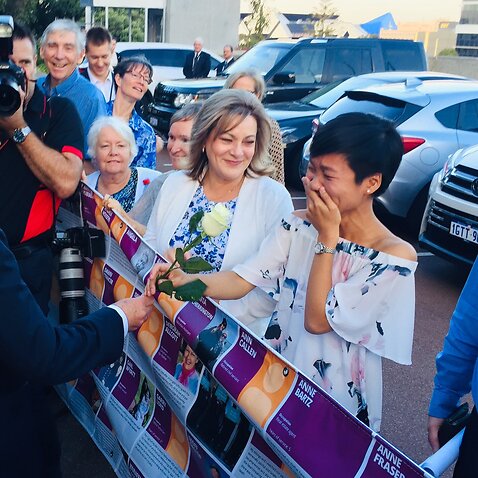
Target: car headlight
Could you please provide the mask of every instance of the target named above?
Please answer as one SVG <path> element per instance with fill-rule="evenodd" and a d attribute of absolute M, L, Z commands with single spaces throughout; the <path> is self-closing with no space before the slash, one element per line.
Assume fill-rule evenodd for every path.
<path fill-rule="evenodd" d="M 283 144 L 287 145 L 291 143 L 296 142 L 299 138 L 294 134 L 297 130 L 297 128 L 291 127 L 285 127 L 280 129 L 281 133 L 282 139 Z"/>
<path fill-rule="evenodd" d="M 211 93 L 199 93 L 195 95 L 192 101 L 195 102 L 199 101 L 203 101 L 210 97 L 214 92 L 209 92 Z"/>
<path fill-rule="evenodd" d="M 174 100 L 173 104 L 176 108 L 180 108 L 189 103 L 193 101 L 193 97 L 194 98 L 192 94 L 189 94 L 179 93 Z"/>
<path fill-rule="evenodd" d="M 454 169 L 458 158 L 461 154 L 462 150 L 461 148 L 454 153 L 449 155 L 447 160 L 444 165 L 440 173 L 439 180 L 442 183 L 446 182 L 446 181 Z"/>

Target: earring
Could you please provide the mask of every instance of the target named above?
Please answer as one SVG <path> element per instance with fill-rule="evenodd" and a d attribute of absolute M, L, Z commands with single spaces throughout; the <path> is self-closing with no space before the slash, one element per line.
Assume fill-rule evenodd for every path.
<path fill-rule="evenodd" d="M 370 194 L 371 190 L 370 192 L 370 189 L 367 189 L 367 193 Z"/>

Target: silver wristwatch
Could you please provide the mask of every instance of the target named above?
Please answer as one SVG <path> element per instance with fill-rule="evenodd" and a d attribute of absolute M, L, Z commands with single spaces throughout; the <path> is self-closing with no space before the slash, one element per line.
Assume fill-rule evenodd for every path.
<path fill-rule="evenodd" d="M 28 135 L 30 132 L 31 134 L 31 129 L 28 125 L 23 128 L 19 128 L 14 130 L 12 137 L 13 141 L 16 143 L 23 143 Z"/>
<path fill-rule="evenodd" d="M 326 253 L 331 254 L 335 254 L 336 250 L 335 248 L 331 248 L 326 246 L 321 242 L 317 242 L 314 247 L 314 253 L 317 254 L 322 254 Z"/>

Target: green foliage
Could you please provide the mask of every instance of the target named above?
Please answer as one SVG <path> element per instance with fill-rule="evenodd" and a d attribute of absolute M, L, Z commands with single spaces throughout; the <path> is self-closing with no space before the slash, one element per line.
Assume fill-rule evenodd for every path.
<path fill-rule="evenodd" d="M 125 41 L 144 41 L 144 31 L 145 27 L 144 20 L 144 10 L 140 9 L 112 8 L 108 8 L 108 28 L 114 38 L 118 41 L 125 42 Z M 94 25 L 99 26 L 105 26 L 105 9 L 94 9 Z M 130 10 L 131 12 L 131 40 L 130 40 L 129 29 L 129 20 Z"/>
<path fill-rule="evenodd" d="M 447 48 L 442 50 L 441 50 L 438 55 L 439 56 L 458 56 L 458 54 L 454 48 Z"/>
<path fill-rule="evenodd" d="M 248 32 L 247 34 L 241 34 L 239 40 L 240 47 L 244 49 L 248 49 L 250 48 L 260 41 L 264 39 L 264 32 L 269 25 L 269 21 L 267 15 L 264 5 L 264 0 L 250 0 L 252 11 L 250 15 L 244 19 L 244 24 Z"/>
<path fill-rule="evenodd" d="M 0 12 L 13 16 L 15 22 L 19 22 L 29 26 L 36 38 L 40 37 L 47 26 L 57 18 L 70 18 L 76 21 L 83 22 L 84 16 L 84 8 L 80 6 L 80 0 L 0 0 Z"/>
<path fill-rule="evenodd" d="M 327 37 L 334 36 L 335 33 L 333 28 L 329 25 L 326 24 L 327 20 L 334 18 L 337 14 L 333 5 L 330 0 L 322 0 L 319 9 L 315 12 L 313 16 L 314 20 L 314 35 L 317 37 Z"/>
<path fill-rule="evenodd" d="M 201 257 L 197 256 L 193 256 L 186 261 L 182 267 L 183 271 L 189 274 L 192 274 L 201 272 L 212 271 L 213 267 L 205 260 Z"/>

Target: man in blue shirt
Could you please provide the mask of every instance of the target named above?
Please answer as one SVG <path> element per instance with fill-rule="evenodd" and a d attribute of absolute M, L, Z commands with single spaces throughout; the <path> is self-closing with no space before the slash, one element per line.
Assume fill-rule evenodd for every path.
<path fill-rule="evenodd" d="M 455 409 L 460 399 L 471 390 L 474 403 L 478 404 L 478 260 L 476 260 L 461 294 L 451 320 L 448 334 L 445 339 L 443 351 L 438 354 L 436 359 L 437 373 L 435 377 L 435 385 L 429 409 L 428 432 L 428 439 L 434 452 L 439 448 L 438 437 L 438 431 L 443 422 Z M 471 478 L 477 476 L 478 464 L 477 446 L 478 440 L 478 417 L 475 405 L 467 425 L 460 450 L 459 457 L 454 472 L 454 478 Z"/>
<path fill-rule="evenodd" d="M 87 151 L 86 137 L 92 124 L 97 117 L 106 115 L 106 105 L 103 95 L 95 86 L 80 75 L 77 67 L 84 55 L 84 36 L 77 24 L 71 20 L 65 19 L 54 20 L 45 30 L 40 41 L 40 56 L 44 61 L 49 73 L 46 77 L 39 79 L 37 84 L 47 96 L 61 96 L 69 98 L 76 106 L 83 125 L 85 138 L 85 151 Z"/>

